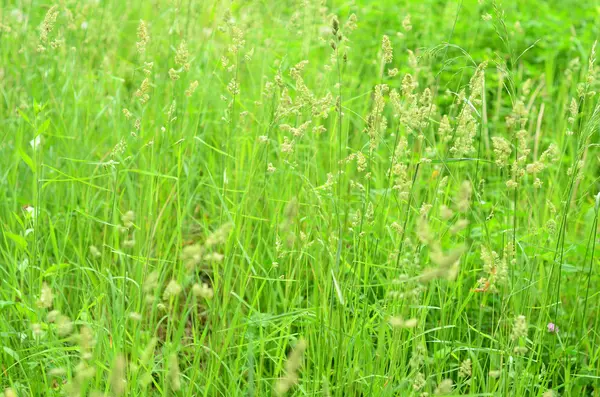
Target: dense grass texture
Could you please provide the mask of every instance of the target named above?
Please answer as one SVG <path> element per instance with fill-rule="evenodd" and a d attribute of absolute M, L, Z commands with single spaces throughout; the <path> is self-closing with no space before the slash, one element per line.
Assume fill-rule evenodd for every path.
<path fill-rule="evenodd" d="M 596 62 L 596 40 L 600 34 L 600 3 L 576 0 L 293 0 L 2 0 L 0 11 L 0 390 L 6 396 L 538 396 L 600 396 L 600 217 L 600 69 Z"/>

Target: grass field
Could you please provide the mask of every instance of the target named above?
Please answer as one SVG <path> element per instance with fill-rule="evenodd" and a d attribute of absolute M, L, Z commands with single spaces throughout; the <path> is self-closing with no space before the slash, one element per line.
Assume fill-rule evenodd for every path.
<path fill-rule="evenodd" d="M 346 0 L 84 0 L 2 0 L 0 10 L 0 390 L 6 396 L 490 396 L 600 396 L 600 101 L 600 67 L 596 62 L 596 40 L 600 35 L 600 2 L 567 0 Z"/>

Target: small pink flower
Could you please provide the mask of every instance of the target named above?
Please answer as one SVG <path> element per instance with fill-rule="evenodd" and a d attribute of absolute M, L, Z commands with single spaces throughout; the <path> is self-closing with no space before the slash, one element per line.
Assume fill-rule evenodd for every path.
<path fill-rule="evenodd" d="M 549 333 L 557 333 L 559 331 L 559 327 L 553 323 L 551 322 L 547 324 L 547 328 Z"/>

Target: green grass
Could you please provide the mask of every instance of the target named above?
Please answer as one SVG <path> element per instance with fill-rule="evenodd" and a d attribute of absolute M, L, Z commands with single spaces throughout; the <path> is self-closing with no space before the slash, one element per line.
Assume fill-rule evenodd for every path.
<path fill-rule="evenodd" d="M 600 117 L 598 68 L 592 51 L 600 30 L 600 7 L 596 2 L 527 0 L 495 3 L 491 0 L 317 1 L 65 0 L 56 5 L 36 0 L 3 1 L 0 10 L 0 390 L 7 396 L 111 395 L 248 396 L 423 396 L 440 394 L 470 396 L 600 396 L 600 295 L 598 221 L 600 202 Z M 384 63 L 383 35 L 390 38 L 394 61 Z M 56 11 L 56 19 L 45 39 L 39 27 Z M 493 150 L 500 137 L 508 149 L 505 161 Z M 147 23 L 150 40 L 137 38 L 140 19 Z M 182 41 L 187 43 L 189 59 L 175 58 Z M 138 90 L 147 77 L 149 100 L 141 100 Z M 352 13 L 357 15 L 357 29 L 348 26 Z M 195 80 L 199 87 L 190 95 L 186 91 Z"/>

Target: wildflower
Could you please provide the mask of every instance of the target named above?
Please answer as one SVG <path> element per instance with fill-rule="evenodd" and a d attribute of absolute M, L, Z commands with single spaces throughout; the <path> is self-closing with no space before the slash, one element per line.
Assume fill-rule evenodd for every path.
<path fill-rule="evenodd" d="M 559 327 L 553 323 L 551 322 L 550 321 L 547 325 L 547 329 L 549 333 L 555 333 L 559 332 Z"/>
<path fill-rule="evenodd" d="M 275 394 L 279 396 L 283 395 L 292 388 L 291 387 L 298 383 L 298 371 L 302 364 L 302 358 L 307 346 L 305 339 L 300 339 L 291 352 L 285 364 L 285 374 L 276 383 L 274 388 L 275 390 Z"/>
<path fill-rule="evenodd" d="M 267 168 L 267 172 L 272 173 L 273 173 L 277 170 L 276 169 L 272 163 L 270 162 L 269 161 Z"/>
<path fill-rule="evenodd" d="M 47 309 L 51 307 L 53 302 L 53 294 L 51 289 L 48 285 L 48 284 L 44 282 L 42 286 L 41 291 L 40 297 L 37 303 L 38 307 Z"/>
<path fill-rule="evenodd" d="M 123 114 L 125 118 L 129 120 L 133 115 L 128 109 L 124 108 L 122 111 Z"/>
<path fill-rule="evenodd" d="M 490 21 L 492 19 L 492 15 L 488 13 L 486 13 L 482 15 L 482 20 L 485 21 Z"/>
<path fill-rule="evenodd" d="M 42 137 L 43 136 L 39 135 L 29 142 L 30 144 L 30 145 L 34 151 L 39 149 L 41 146 L 42 141 Z"/>

